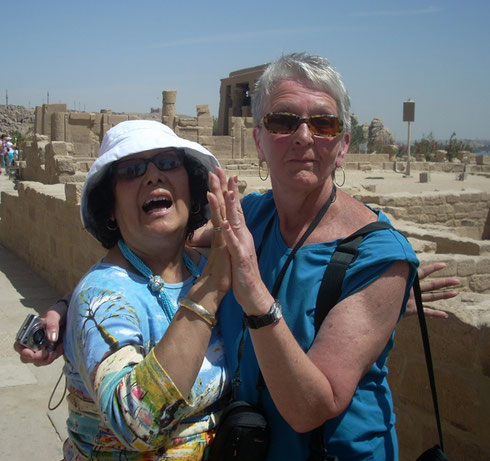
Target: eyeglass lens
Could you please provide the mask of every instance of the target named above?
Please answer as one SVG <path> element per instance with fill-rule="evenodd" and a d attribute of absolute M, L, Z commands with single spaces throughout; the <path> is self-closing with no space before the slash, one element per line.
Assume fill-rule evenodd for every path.
<path fill-rule="evenodd" d="M 136 178 L 145 174 L 149 163 L 153 163 L 160 171 L 168 171 L 180 167 L 183 163 L 183 152 L 179 150 L 166 150 L 158 153 L 152 157 L 147 159 L 143 158 L 135 158 L 119 161 L 115 166 L 115 174 L 118 178 L 127 179 Z"/>
<path fill-rule="evenodd" d="M 304 122 L 307 123 L 312 133 L 319 136 L 334 137 L 340 134 L 343 128 L 343 123 L 337 116 L 329 115 L 316 115 L 305 118 L 304 119 L 295 114 L 285 113 L 269 113 L 264 118 L 264 125 L 266 129 L 274 133 L 281 134 L 292 134 L 297 130 L 300 124 Z"/>

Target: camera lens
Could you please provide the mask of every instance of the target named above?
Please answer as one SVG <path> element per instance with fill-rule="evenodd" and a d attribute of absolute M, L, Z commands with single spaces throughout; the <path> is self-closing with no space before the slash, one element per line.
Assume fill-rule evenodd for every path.
<path fill-rule="evenodd" d="M 40 343 L 41 345 L 45 337 L 45 333 L 44 329 L 39 329 L 33 333 L 32 338 L 34 343 L 39 345 Z"/>

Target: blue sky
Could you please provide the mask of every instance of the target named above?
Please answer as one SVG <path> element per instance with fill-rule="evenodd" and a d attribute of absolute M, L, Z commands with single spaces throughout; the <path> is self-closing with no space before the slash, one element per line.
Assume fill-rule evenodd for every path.
<path fill-rule="evenodd" d="M 64 102 L 71 109 L 94 111 L 106 108 L 119 112 L 149 112 L 150 107 L 161 107 L 161 92 L 166 89 L 177 89 L 177 113 L 195 116 L 197 104 L 208 104 L 213 115 L 218 115 L 220 80 L 233 71 L 265 63 L 285 53 L 303 51 L 328 57 L 343 76 L 352 98 L 352 110 L 363 123 L 379 117 L 399 141 L 407 141 L 407 123 L 402 121 L 402 102 L 410 98 L 416 102 L 415 122 L 411 126 L 412 140 L 431 133 L 438 139 L 447 140 L 454 131 L 458 138 L 490 139 L 490 2 L 486 0 L 446 0 L 401 2 L 392 0 L 308 0 L 235 1 L 89 0 L 78 2 L 70 0 L 22 0 L 3 3 L 2 24 L 10 23 L 10 30 L 2 35 L 3 54 L 0 101 L 4 105 L 7 89 L 9 103 L 34 107 L 47 101 L 47 91 L 51 103 Z"/>

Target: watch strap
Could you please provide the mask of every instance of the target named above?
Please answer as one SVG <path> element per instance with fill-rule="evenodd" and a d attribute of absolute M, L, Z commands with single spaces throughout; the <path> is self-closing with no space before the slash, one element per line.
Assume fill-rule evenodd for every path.
<path fill-rule="evenodd" d="M 276 300 L 272 305 L 268 313 L 263 315 L 255 316 L 250 316 L 244 315 L 244 323 L 246 327 L 253 329 L 258 329 L 277 322 L 282 318 L 282 309 L 280 303 Z"/>

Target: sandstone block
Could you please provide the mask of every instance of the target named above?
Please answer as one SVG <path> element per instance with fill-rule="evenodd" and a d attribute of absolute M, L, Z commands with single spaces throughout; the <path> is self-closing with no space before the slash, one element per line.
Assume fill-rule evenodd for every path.
<path fill-rule="evenodd" d="M 69 116 L 69 123 L 78 123 L 82 122 L 85 123 L 90 120 L 91 116 L 91 114 L 86 112 L 71 112 Z"/>
<path fill-rule="evenodd" d="M 357 162 L 344 162 L 343 166 L 345 170 L 358 170 L 359 168 L 359 163 Z"/>
<path fill-rule="evenodd" d="M 376 185 L 374 184 L 361 184 L 362 188 L 369 192 L 374 193 L 376 192 Z"/>
<path fill-rule="evenodd" d="M 413 216 L 420 216 L 424 211 L 424 207 L 420 206 L 411 206 L 413 207 L 409 207 L 407 210 L 408 215 Z"/>
<path fill-rule="evenodd" d="M 106 117 L 106 123 L 108 123 L 112 126 L 114 126 L 121 122 L 128 120 L 128 116 L 126 115 L 118 115 L 111 114 L 103 116 Z"/>
<path fill-rule="evenodd" d="M 186 127 L 178 126 L 176 130 L 177 134 L 182 137 L 191 141 L 198 142 L 198 131 L 197 126 L 190 126 Z"/>
<path fill-rule="evenodd" d="M 421 240 L 413 238 L 408 239 L 413 248 L 416 253 L 416 254 L 425 253 L 435 253 L 437 249 L 437 245 L 433 242 L 432 242 L 425 240 Z"/>
<path fill-rule="evenodd" d="M 63 156 L 56 156 L 54 157 L 57 173 L 60 174 L 74 174 L 76 170 L 76 164 L 74 161 L 73 157 Z"/>
<path fill-rule="evenodd" d="M 398 389 L 398 395 L 402 402 L 422 410 L 428 408 L 432 405 L 426 367 L 423 357 L 418 357 L 417 361 L 410 359 L 407 360 L 406 370 L 409 370 L 409 375 L 404 374 L 404 378 L 405 382 L 410 382 L 411 386 L 403 386 Z M 415 339 L 412 341 L 419 341 L 419 338 Z"/>
<path fill-rule="evenodd" d="M 463 254 L 470 255 L 480 255 L 480 244 L 470 241 L 447 239 L 449 238 L 435 236 L 434 239 L 438 246 L 438 252 L 443 253 Z"/>
<path fill-rule="evenodd" d="M 46 154 L 51 154 L 54 156 L 66 156 L 73 152 L 73 144 L 62 141 L 52 141 L 46 145 Z"/>
<path fill-rule="evenodd" d="M 486 257 L 485 257 L 478 259 L 476 263 L 476 273 L 479 274 L 490 274 L 490 258 Z"/>
<path fill-rule="evenodd" d="M 457 264 L 457 275 L 460 276 L 466 276 L 473 275 L 475 272 L 475 260 L 473 259 L 467 259 L 463 260 L 459 260 Z"/>
<path fill-rule="evenodd" d="M 200 141 L 201 136 L 208 136 L 206 137 L 212 136 L 212 130 L 213 132 L 212 124 L 209 126 L 202 126 L 201 121 L 199 121 L 198 133 L 199 139 Z"/>
<path fill-rule="evenodd" d="M 469 281 L 469 285 L 472 291 L 479 293 L 490 293 L 490 274 L 476 274 L 471 277 Z"/>
<path fill-rule="evenodd" d="M 65 193 L 67 204 L 73 205 L 77 205 L 80 204 L 81 193 L 83 186 L 83 184 L 79 183 L 66 183 L 65 186 Z"/>
<path fill-rule="evenodd" d="M 435 154 L 435 161 L 438 162 L 444 162 L 447 160 L 446 155 L 447 155 L 447 151 L 443 150 L 437 150 Z"/>
<path fill-rule="evenodd" d="M 75 174 L 68 174 L 64 173 L 60 175 L 58 179 L 60 184 L 73 183 L 82 183 L 84 182 L 86 177 L 86 173 L 78 172 L 73 173 Z"/>
<path fill-rule="evenodd" d="M 476 155 L 475 159 L 477 165 L 490 165 L 490 155 Z"/>
<path fill-rule="evenodd" d="M 395 171 L 400 172 L 405 172 L 406 167 L 406 163 L 401 161 L 396 161 L 394 165 Z"/>
<path fill-rule="evenodd" d="M 180 117 L 179 120 L 179 128 L 192 127 L 196 127 L 197 125 L 197 120 L 196 118 L 184 117 Z"/>
<path fill-rule="evenodd" d="M 458 373 L 470 375 L 479 372 L 478 367 L 478 363 L 480 355 L 480 350 L 479 345 L 480 339 L 479 335 L 475 334 L 475 327 L 468 323 L 462 321 L 454 312 L 449 315 L 448 319 L 438 323 L 436 318 L 427 317 L 427 325 L 431 342 L 431 350 L 435 361 L 441 369 L 451 370 L 451 373 L 458 369 Z M 456 308 L 462 312 L 471 308 L 461 302 L 462 305 Z M 458 340 L 454 341 L 457 336 Z"/>
<path fill-rule="evenodd" d="M 480 408 L 485 405 L 485 398 L 479 391 L 479 384 L 465 374 L 460 375 L 449 370 L 445 370 L 437 369 L 436 375 L 441 413 L 444 414 L 446 419 L 456 426 L 471 433 L 475 433 L 481 431 L 481 413 Z"/>

